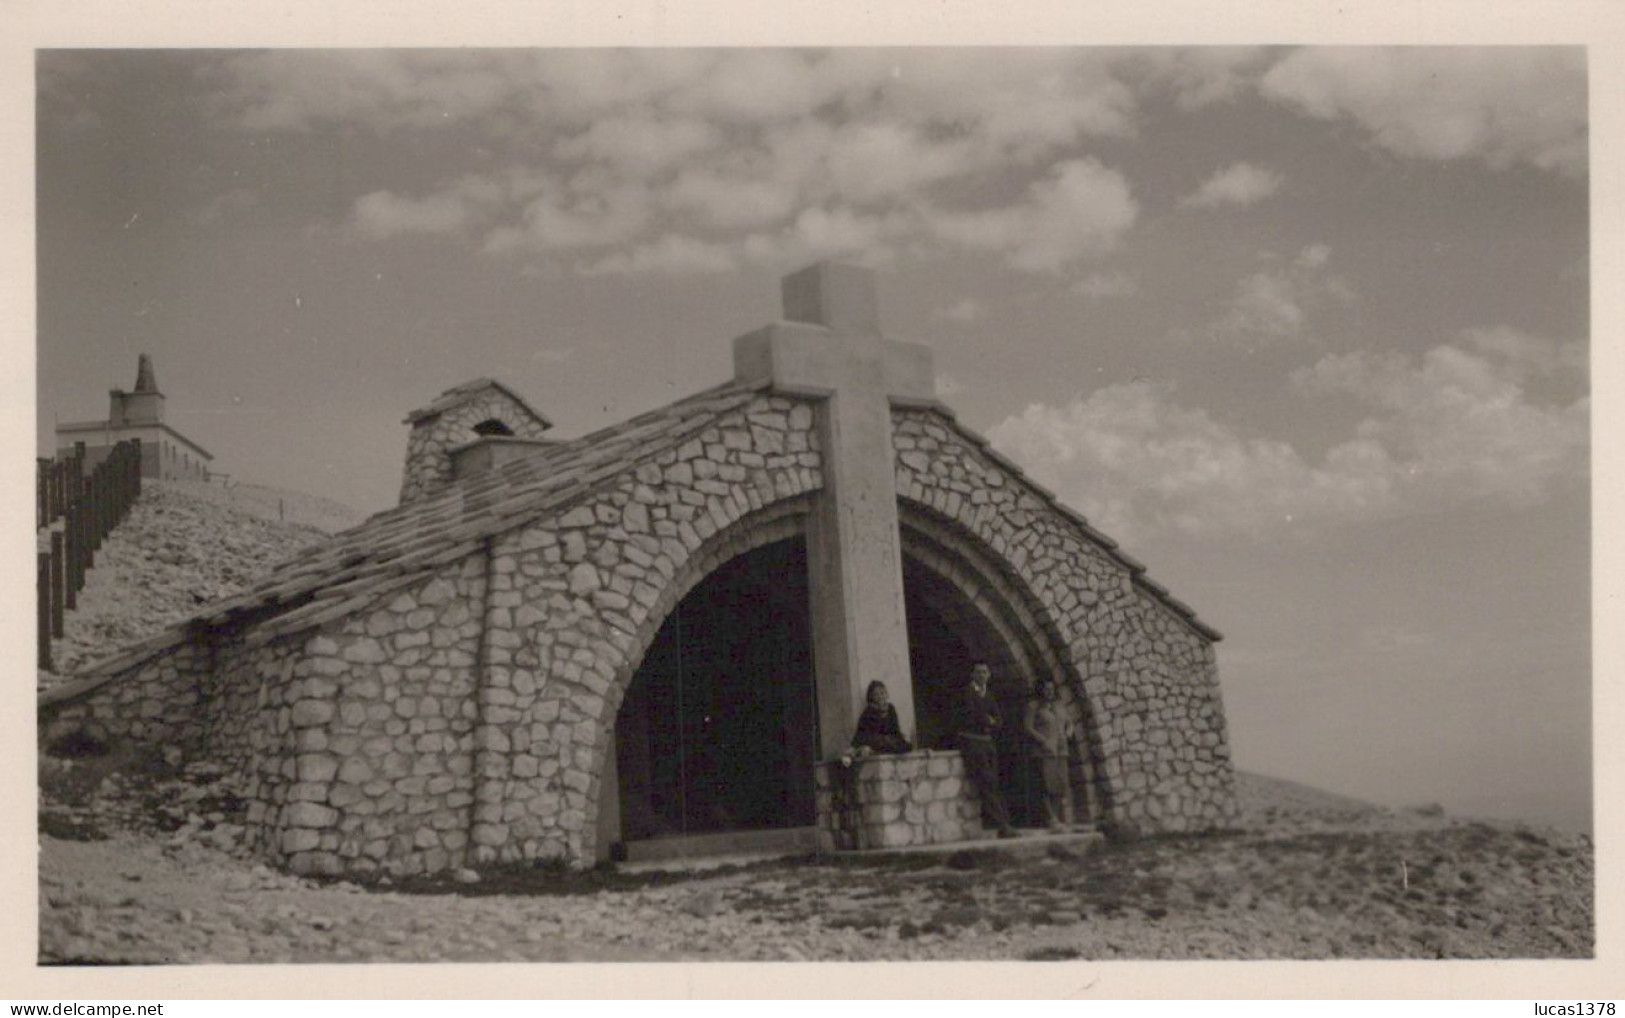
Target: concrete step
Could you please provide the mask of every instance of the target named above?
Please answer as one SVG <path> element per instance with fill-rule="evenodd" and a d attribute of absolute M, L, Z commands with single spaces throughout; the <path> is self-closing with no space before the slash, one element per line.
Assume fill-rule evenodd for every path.
<path fill-rule="evenodd" d="M 704 870 L 817 852 L 816 828 L 807 827 L 778 830 L 732 832 L 660 838 L 628 843 L 628 860 L 617 867 L 623 873 L 683 870 L 687 871 Z M 1082 854 L 1104 845 L 1104 836 L 1093 827 L 1080 825 L 1061 833 L 1030 829 L 1018 830 L 1016 839 L 1000 839 L 995 836 L 937 844 L 838 853 L 856 858 L 905 854 L 947 856 L 962 851 L 993 851 L 1014 857 L 1031 857 L 1045 854 L 1054 845 Z"/>
<path fill-rule="evenodd" d="M 1056 832 L 1040 829 L 1018 829 L 1016 838 L 1001 839 L 993 835 L 969 840 L 917 846 L 876 849 L 850 853 L 853 857 L 876 855 L 895 855 L 904 854 L 945 856 L 964 851 L 979 851 L 988 850 L 1019 857 L 1042 855 L 1053 846 L 1060 846 L 1076 852 L 1087 852 L 1104 844 L 1105 836 L 1093 827 L 1078 825 L 1069 830 Z"/>
<path fill-rule="evenodd" d="M 721 832 L 706 834 L 671 836 L 628 842 L 626 846 L 626 861 L 633 864 L 733 857 L 769 857 L 809 853 L 818 850 L 817 828 L 809 827 Z"/>

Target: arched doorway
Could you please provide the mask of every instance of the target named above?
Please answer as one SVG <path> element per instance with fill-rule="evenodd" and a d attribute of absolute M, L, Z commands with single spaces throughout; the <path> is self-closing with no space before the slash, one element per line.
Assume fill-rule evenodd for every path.
<path fill-rule="evenodd" d="M 621 841 L 629 843 L 672 837 L 807 827 L 814 822 L 813 766 L 817 755 L 817 712 L 814 692 L 805 540 L 797 536 L 762 546 L 727 561 L 698 583 L 666 618 L 631 681 L 616 717 L 615 742 Z"/>
<path fill-rule="evenodd" d="M 1004 724 L 997 741 L 1005 803 L 1018 827 L 1042 823 L 1042 801 L 1032 758 L 1022 731 L 1024 712 L 1034 680 L 1028 655 L 1018 646 L 1013 646 L 990 619 L 949 579 L 932 569 L 923 558 L 904 552 L 904 585 L 916 713 L 917 745 L 929 749 L 958 749 L 955 737 L 958 710 L 973 664 L 986 661 L 992 671 L 991 692 L 999 703 Z"/>

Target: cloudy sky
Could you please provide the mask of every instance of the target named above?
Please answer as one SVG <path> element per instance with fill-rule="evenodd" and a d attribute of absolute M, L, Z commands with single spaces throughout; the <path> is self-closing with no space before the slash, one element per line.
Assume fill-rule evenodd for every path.
<path fill-rule="evenodd" d="M 137 352 L 153 353 L 172 423 L 207 447 L 234 478 L 309 491 L 373 512 L 394 503 L 406 434 L 400 418 L 450 385 L 485 374 L 506 381 L 573 437 L 728 378 L 731 338 L 778 317 L 778 277 L 820 257 L 853 257 L 880 269 L 886 332 L 934 348 L 942 397 L 1148 566 L 1226 636 L 1219 660 L 1239 765 L 1374 799 L 1586 826 L 1590 803 L 1588 179 L 1587 68 L 1581 48 L 1066 50 L 248 51 L 43 52 L 38 68 L 38 424 L 44 453 L 54 421 L 103 417 L 108 389 L 133 383 Z"/>

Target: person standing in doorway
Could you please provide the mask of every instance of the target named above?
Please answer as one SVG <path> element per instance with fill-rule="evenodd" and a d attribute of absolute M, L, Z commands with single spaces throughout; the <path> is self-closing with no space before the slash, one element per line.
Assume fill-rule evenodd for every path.
<path fill-rule="evenodd" d="M 1071 807 L 1068 785 L 1069 745 L 1073 731 L 1073 726 L 1060 702 L 1054 682 L 1048 678 L 1041 678 L 1036 685 L 1035 696 L 1027 705 L 1024 727 L 1035 748 L 1041 771 L 1048 827 L 1052 833 L 1061 833 L 1071 821 Z"/>
<path fill-rule="evenodd" d="M 1011 825 L 1002 795 L 994 736 L 1001 724 L 999 708 L 989 691 L 991 671 L 987 664 L 979 662 L 972 667 L 971 680 L 961 701 L 958 731 L 958 740 L 966 772 L 980 799 L 984 820 L 996 828 L 1000 838 L 1013 838 L 1018 836 Z"/>

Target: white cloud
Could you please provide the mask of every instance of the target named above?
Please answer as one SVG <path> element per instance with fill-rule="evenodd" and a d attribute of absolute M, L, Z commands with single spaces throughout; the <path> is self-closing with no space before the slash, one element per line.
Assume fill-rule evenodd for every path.
<path fill-rule="evenodd" d="M 498 215 L 504 206 L 541 192 L 555 189 L 556 185 L 543 175 L 527 170 L 514 170 L 504 173 L 487 175 L 469 174 L 439 190 L 420 196 L 399 195 L 389 191 L 375 191 L 358 198 L 352 211 L 352 225 L 363 235 L 382 238 L 403 234 L 434 234 L 457 235 L 471 232 Z"/>
<path fill-rule="evenodd" d="M 949 398 L 966 391 L 966 386 L 955 378 L 943 373 L 939 373 L 934 377 L 936 394 L 940 398 Z"/>
<path fill-rule="evenodd" d="M 471 224 L 472 212 L 468 202 L 455 193 L 443 192 L 418 199 L 396 195 L 387 191 L 376 191 L 363 196 L 356 201 L 354 212 L 356 225 L 363 233 L 377 237 L 387 237 L 402 234 L 449 234 L 462 232 Z"/>
<path fill-rule="evenodd" d="M 939 237 L 964 247 L 996 250 L 1004 254 L 1012 266 L 1025 272 L 1056 271 L 1082 257 L 1103 254 L 1113 249 L 1138 216 L 1138 207 L 1123 176 L 1093 160 L 1070 160 L 1057 165 L 1047 177 L 1033 184 L 1024 203 L 1000 209 L 967 213 L 939 212 L 931 217 L 931 227 Z"/>
<path fill-rule="evenodd" d="M 1152 49 L 1145 54 L 1152 80 L 1172 90 L 1177 105 L 1183 110 L 1192 111 L 1237 98 L 1253 87 L 1268 51 L 1255 47 L 1210 46 L 1173 49 Z"/>
<path fill-rule="evenodd" d="M 1386 470 L 1340 473 L 1313 468 L 1285 441 L 1245 437 L 1201 411 L 1173 404 L 1166 390 L 1145 382 L 1112 386 L 1059 407 L 1037 404 L 989 429 L 991 441 L 1110 534 L 1125 539 L 1163 530 L 1192 533 L 1259 532 L 1292 516 L 1311 513 L 1352 515 L 1387 501 Z"/>
<path fill-rule="evenodd" d="M 1304 338 L 1310 311 L 1332 301 L 1345 303 L 1353 299 L 1352 290 L 1342 278 L 1327 271 L 1331 248 L 1322 243 L 1304 247 L 1290 262 L 1254 273 L 1239 281 L 1224 317 L 1209 331 L 1209 337 L 1223 341 L 1248 345 Z"/>
<path fill-rule="evenodd" d="M 305 131 L 337 125 L 360 131 L 430 135 L 450 130 L 509 157 L 511 170 L 484 174 L 496 197 L 473 193 L 467 180 L 406 193 L 379 188 L 357 200 L 352 217 L 359 234 L 375 237 L 414 233 L 476 238 L 491 255 L 545 255 L 565 271 L 712 271 L 725 259 L 765 264 L 801 252 L 860 252 L 871 259 L 966 248 L 993 251 L 1023 271 L 1052 271 L 1112 248 L 1138 213 L 1123 175 L 1078 152 L 1088 137 L 1132 135 L 1138 110 L 1133 83 L 1145 73 L 1139 50 L 979 49 L 386 51 L 237 53 L 210 60 L 211 103 L 218 117 L 252 131 Z M 504 182 L 543 166 L 549 182 L 521 189 Z M 1026 197 L 1003 207 L 985 207 L 989 196 L 1014 191 Z"/>
<path fill-rule="evenodd" d="M 691 159 L 715 147 L 720 142 L 720 132 L 701 122 L 683 119 L 675 120 L 633 116 L 626 116 L 597 121 L 585 131 L 559 143 L 554 151 L 566 159 L 603 162 L 615 166 L 634 179 L 646 179 L 670 167 Z"/>
<path fill-rule="evenodd" d="M 1138 281 L 1131 275 L 1121 270 L 1091 273 L 1074 282 L 1069 288 L 1071 292 L 1096 300 L 1130 296 L 1139 292 Z"/>
<path fill-rule="evenodd" d="M 714 273 L 728 271 L 736 266 L 737 258 L 727 246 L 666 234 L 657 241 L 639 245 L 628 251 L 618 251 L 580 268 L 583 275 L 626 275 L 647 273 L 677 275 Z"/>
<path fill-rule="evenodd" d="M 967 323 L 973 322 L 981 318 L 985 314 L 985 309 L 981 302 L 973 298 L 963 297 L 951 305 L 937 312 L 937 316 L 954 322 Z"/>
<path fill-rule="evenodd" d="M 895 255 L 887 237 L 899 231 L 903 223 L 902 219 L 859 213 L 843 207 L 830 208 L 817 207 L 804 210 L 787 227 L 768 233 L 757 233 L 744 238 L 740 248 L 748 261 L 782 270 L 820 258 L 843 257 L 871 265 L 887 264 Z"/>
<path fill-rule="evenodd" d="M 1349 118 L 1365 129 L 1377 145 L 1398 155 L 1433 160 L 1476 158 L 1498 168 L 1520 162 L 1573 175 L 1585 170 L 1587 143 L 1587 87 L 1584 49 L 1577 47 L 1493 47 L 1316 48 L 1296 51 L 1271 68 L 1261 80 L 1262 94 L 1319 119 Z"/>
<path fill-rule="evenodd" d="M 595 248 L 624 243 L 636 239 L 650 223 L 652 216 L 651 199 L 647 189 L 637 184 L 600 182 L 588 180 L 566 191 L 552 190 L 533 200 L 524 208 L 520 225 L 496 228 L 487 238 L 486 249 L 491 252 L 520 251 L 554 251 Z"/>
<path fill-rule="evenodd" d="M 759 227 L 782 221 L 791 213 L 797 202 L 798 190 L 794 184 L 779 180 L 721 174 L 708 169 L 690 169 L 681 174 L 665 193 L 664 201 L 668 206 L 693 213 L 703 228 L 722 230 Z"/>
<path fill-rule="evenodd" d="M 203 223 L 212 223 L 225 219 L 233 218 L 240 213 L 255 209 L 260 203 L 261 195 L 256 189 L 238 186 L 211 199 L 199 208 L 195 216 L 197 221 Z"/>
<path fill-rule="evenodd" d="M 1294 377 L 1295 386 L 1317 398 L 1347 397 L 1367 413 L 1350 435 L 1313 462 L 1284 440 L 1245 434 L 1202 411 L 1177 405 L 1170 390 L 1143 382 L 1110 387 L 1060 406 L 1035 404 L 989 429 L 993 442 L 1114 536 L 1135 537 L 1162 530 L 1198 534 L 1264 534 L 1282 525 L 1315 526 L 1472 504 L 1528 505 L 1587 475 L 1589 399 L 1569 387 L 1566 395 L 1540 398 L 1521 382 L 1530 376 L 1566 372 L 1576 356 L 1569 347 L 1519 335 L 1516 345 L 1481 339 L 1507 335 L 1507 329 L 1466 333 L 1461 345 L 1441 345 L 1420 356 L 1358 354 L 1329 356 Z"/>
<path fill-rule="evenodd" d="M 1211 208 L 1228 205 L 1243 206 L 1254 204 L 1274 194 L 1282 183 L 1281 174 L 1244 162 L 1238 162 L 1217 172 L 1209 178 L 1194 192 L 1180 200 L 1183 205 L 1200 208 Z"/>
<path fill-rule="evenodd" d="M 1347 395 L 1373 411 L 1356 429 L 1357 441 L 1376 443 L 1389 451 L 1419 498 L 1449 501 L 1486 498 L 1516 504 L 1536 503 L 1553 484 L 1585 474 L 1589 439 L 1589 399 L 1582 395 L 1550 402 L 1536 400 L 1526 385 L 1532 377 L 1566 369 L 1578 344 L 1558 345 L 1502 329 L 1466 333 L 1463 345 L 1441 345 L 1430 350 L 1417 361 L 1399 355 L 1351 354 L 1329 356 L 1294 376 L 1295 383 L 1316 396 Z M 1516 347 L 1503 342 L 1516 335 Z"/>
<path fill-rule="evenodd" d="M 974 146 L 964 140 L 928 141 L 912 128 L 893 123 L 869 123 L 841 129 L 831 134 L 825 159 L 828 170 L 828 183 L 835 193 L 858 203 L 874 202 L 912 191 L 926 185 L 960 176 L 979 168 Z"/>
<path fill-rule="evenodd" d="M 853 51 L 838 54 L 835 62 L 848 68 L 863 68 L 852 80 L 853 90 L 877 89 L 882 105 L 909 121 L 957 125 L 995 150 L 1025 156 L 1072 144 L 1086 135 L 1124 135 L 1132 133 L 1136 102 L 1131 86 L 1119 78 L 1115 64 L 1125 58 L 1122 52 L 1069 49 L 1012 49 L 996 48 Z"/>

